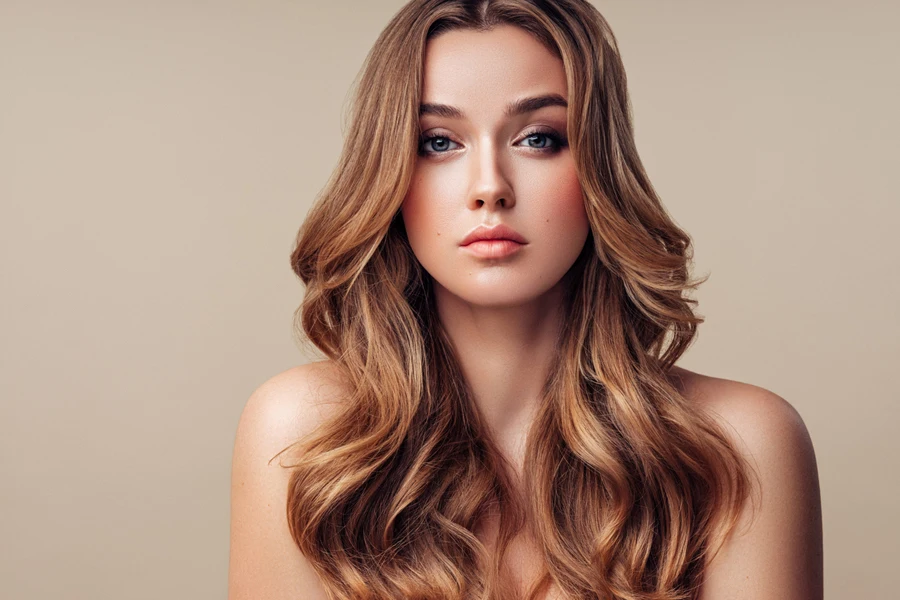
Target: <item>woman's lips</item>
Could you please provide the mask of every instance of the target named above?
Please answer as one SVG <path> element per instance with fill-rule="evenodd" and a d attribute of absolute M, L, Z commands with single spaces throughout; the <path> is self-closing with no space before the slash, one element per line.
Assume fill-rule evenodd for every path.
<path fill-rule="evenodd" d="M 471 254 L 482 258 L 497 259 L 509 256 L 517 252 L 529 242 L 513 228 L 502 223 L 489 227 L 483 223 L 471 231 L 461 242 L 461 247 Z"/>
<path fill-rule="evenodd" d="M 511 255 L 517 252 L 525 245 L 509 239 L 484 239 L 472 242 L 466 245 L 462 246 L 463 249 L 479 257 L 486 258 L 503 258 Z"/>
<path fill-rule="evenodd" d="M 459 244 L 465 246 L 469 245 L 474 242 L 482 240 L 508 240 L 522 244 L 526 244 L 529 242 L 514 229 L 502 223 L 490 227 L 482 224 L 471 231 Z"/>

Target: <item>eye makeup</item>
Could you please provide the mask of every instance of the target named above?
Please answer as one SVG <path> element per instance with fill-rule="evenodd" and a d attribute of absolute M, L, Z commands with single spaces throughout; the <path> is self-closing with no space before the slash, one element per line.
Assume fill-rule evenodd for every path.
<path fill-rule="evenodd" d="M 554 130 L 546 127 L 540 127 L 529 130 L 518 140 L 517 144 L 528 141 L 539 143 L 543 141 L 545 145 L 541 146 L 530 145 L 526 144 L 524 147 L 532 151 L 544 154 L 554 154 L 569 145 L 566 137 L 559 134 Z M 448 135 L 438 134 L 431 134 L 420 137 L 418 149 L 418 154 L 422 156 L 430 156 L 444 154 L 459 148 L 449 147 L 454 144 L 461 145 Z"/>

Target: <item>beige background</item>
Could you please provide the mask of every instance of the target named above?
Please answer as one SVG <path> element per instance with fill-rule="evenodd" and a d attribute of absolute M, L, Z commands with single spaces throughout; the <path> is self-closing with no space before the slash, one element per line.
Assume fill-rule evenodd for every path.
<path fill-rule="evenodd" d="M 291 340 L 291 316 L 302 292 L 287 263 L 293 235 L 338 157 L 345 97 L 367 50 L 402 0 L 313 2 L 296 0 L 128 1 L 0 0 L 0 225 L 2 300 L 0 319 L 0 599 L 95 599 L 225 598 L 228 547 L 229 473 L 234 430 L 245 399 L 259 383 L 306 359 Z M 898 579 L 898 358 L 898 138 L 898 9 L 893 2 L 596 0 L 618 36 L 630 81 L 639 147 L 650 175 L 674 217 L 695 238 L 697 271 L 713 274 L 697 295 L 707 320 L 683 367 L 756 384 L 780 393 L 800 411 L 812 435 L 819 460 L 825 523 L 826 590 L 828 598 L 896 598 Z"/>

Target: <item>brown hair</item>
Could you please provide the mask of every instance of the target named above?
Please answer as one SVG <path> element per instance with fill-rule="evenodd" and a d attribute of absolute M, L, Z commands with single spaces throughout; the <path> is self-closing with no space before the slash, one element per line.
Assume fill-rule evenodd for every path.
<path fill-rule="evenodd" d="M 695 315 L 689 293 L 704 281 L 690 279 L 691 241 L 666 213 L 643 168 L 635 146 L 625 74 L 612 30 L 596 9 L 585 0 L 415 0 L 404 6 L 385 28 L 367 58 L 357 85 L 350 126 L 337 168 L 300 229 L 290 264 L 307 288 L 297 316 L 298 327 L 339 369 L 349 389 L 344 412 L 296 443 L 287 506 L 291 534 L 333 599 L 416 599 L 507 598 L 511 594 L 499 577 L 502 552 L 523 524 L 528 522 L 548 568 L 528 596 L 533 599 L 553 581 L 568 598 L 685 599 L 696 597 L 704 568 L 736 523 L 749 492 L 749 468 L 712 419 L 689 403 L 667 374 L 694 338 L 701 317 Z M 591 230 L 583 251 L 570 271 L 566 326 L 560 332 L 560 351 L 545 387 L 541 407 L 526 443 L 523 495 L 514 492 L 503 463 L 474 404 L 454 353 L 436 316 L 430 278 L 412 254 L 399 212 L 416 162 L 424 48 L 429 38 L 459 27 L 484 30 L 508 23 L 530 32 L 563 60 L 568 83 L 568 132 Z M 473 531 L 492 510 L 500 513 L 499 551 L 491 559 Z"/>

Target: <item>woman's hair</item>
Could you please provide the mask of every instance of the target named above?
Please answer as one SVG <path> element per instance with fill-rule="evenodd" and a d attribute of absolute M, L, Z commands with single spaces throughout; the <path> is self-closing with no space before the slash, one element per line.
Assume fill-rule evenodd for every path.
<path fill-rule="evenodd" d="M 691 239 L 669 217 L 647 177 L 636 150 L 624 69 L 609 23 L 585 0 L 412 0 L 397 13 L 372 47 L 357 83 L 350 124 L 338 166 L 301 227 L 290 263 L 307 288 L 296 324 L 338 368 L 348 390 L 341 413 L 296 443 L 286 508 L 291 535 L 333 599 L 412 599 L 509 598 L 511 592 L 500 575 L 501 555 L 511 539 L 526 523 L 548 568 L 528 596 L 534 598 L 554 581 L 568 598 L 685 599 L 697 597 L 704 568 L 736 524 L 750 490 L 749 468 L 713 420 L 685 397 L 668 372 L 689 345 L 702 321 L 687 294 L 705 280 L 690 279 Z M 553 364 L 525 450 L 523 486 L 514 486 L 506 464 L 478 411 L 435 307 L 430 275 L 418 263 L 408 243 L 400 211 L 416 163 L 424 52 L 427 39 L 452 29 L 488 30 L 503 23 L 523 28 L 563 60 L 568 83 L 568 134 L 591 231 L 582 253 L 567 274 L 566 316 Z M 492 557 L 473 532 L 488 515 L 499 517 L 498 551 Z"/>

